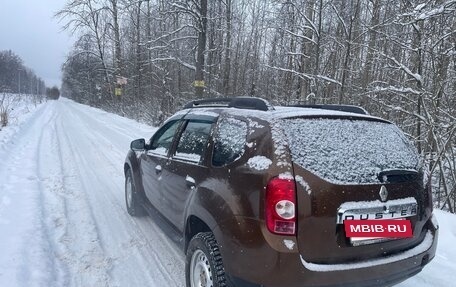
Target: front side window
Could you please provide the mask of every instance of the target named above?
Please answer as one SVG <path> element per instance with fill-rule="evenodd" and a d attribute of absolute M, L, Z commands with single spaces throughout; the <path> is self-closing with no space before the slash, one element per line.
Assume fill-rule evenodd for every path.
<path fill-rule="evenodd" d="M 166 155 L 167 155 L 168 151 L 171 147 L 175 133 L 179 126 L 180 122 L 181 121 L 175 120 L 177 121 L 173 121 L 166 124 L 158 131 L 157 132 L 152 139 L 151 147 L 150 150 L 151 150 L 155 153 Z"/>
<path fill-rule="evenodd" d="M 184 131 L 182 133 L 177 146 L 175 154 L 175 157 L 178 158 L 194 162 L 199 162 L 206 148 L 210 133 L 212 124 L 211 122 L 194 120 L 190 120 L 187 124 Z"/>
<path fill-rule="evenodd" d="M 218 127 L 215 137 L 214 148 L 212 163 L 215 166 L 223 166 L 233 162 L 239 158 L 243 155 L 246 142 L 247 132 L 247 123 L 240 120 L 235 119 L 231 118 L 225 118 L 220 121 Z"/>

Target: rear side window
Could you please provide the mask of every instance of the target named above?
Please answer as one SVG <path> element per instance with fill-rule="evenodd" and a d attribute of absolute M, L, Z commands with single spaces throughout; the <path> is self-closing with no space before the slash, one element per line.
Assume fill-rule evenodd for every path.
<path fill-rule="evenodd" d="M 206 148 L 210 133 L 212 122 L 190 120 L 187 124 L 184 131 L 182 133 L 178 144 L 175 153 L 175 157 L 195 162 L 199 162 Z"/>
<path fill-rule="evenodd" d="M 213 154 L 212 163 L 215 166 L 223 166 L 233 162 L 237 159 L 241 157 L 244 152 L 246 142 L 247 132 L 247 123 L 240 120 L 235 119 L 231 118 L 225 118 L 219 121 L 217 131 L 215 135 L 214 150 Z"/>
<path fill-rule="evenodd" d="M 327 119 L 286 119 L 282 122 L 292 156 L 293 161 L 297 164 L 328 181 L 339 184 L 357 184 L 379 183 L 378 174 L 382 171 L 398 169 L 415 170 L 419 167 L 419 156 L 402 133 L 395 125 L 382 122 L 359 120 Z"/>

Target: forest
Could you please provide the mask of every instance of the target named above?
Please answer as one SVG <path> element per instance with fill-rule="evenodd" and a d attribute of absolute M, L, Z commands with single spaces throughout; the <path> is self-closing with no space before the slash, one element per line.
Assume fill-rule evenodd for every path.
<path fill-rule="evenodd" d="M 3 51 L 0 51 L 0 93 L 30 94 L 39 95 L 44 95 L 46 91 L 45 82 L 41 78 L 37 76 L 33 70 L 24 65 L 23 60 L 11 50 L 7 50 Z"/>
<path fill-rule="evenodd" d="M 426 173 L 424 184 L 432 185 L 436 207 L 456 212 L 456 0 L 228 0 L 67 0 L 64 8 L 56 13 L 62 27 L 77 36 L 77 41 L 62 68 L 63 74 L 62 95 L 82 103 L 97 107 L 154 125 L 158 124 L 192 98 L 255 96 L 264 98 L 275 104 L 350 104 L 362 106 L 371 114 L 385 118 L 397 124 L 414 143 L 422 157 Z"/>

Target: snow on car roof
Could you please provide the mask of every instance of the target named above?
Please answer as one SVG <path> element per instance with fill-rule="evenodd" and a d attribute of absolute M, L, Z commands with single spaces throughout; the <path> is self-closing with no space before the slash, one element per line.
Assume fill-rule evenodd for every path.
<path fill-rule="evenodd" d="M 302 117 L 300 116 L 307 117 L 330 116 L 343 117 L 347 117 L 367 119 L 373 120 L 382 121 L 386 122 L 386 120 L 373 116 L 364 114 L 355 113 L 339 111 L 326 109 L 314 108 L 289 107 L 278 106 L 272 112 L 275 118 L 283 118 Z"/>
<path fill-rule="evenodd" d="M 259 110 L 222 107 L 214 107 L 201 107 L 181 110 L 174 115 L 187 114 L 189 111 L 193 114 L 198 115 L 210 115 L 215 117 L 220 114 L 226 114 L 236 116 L 254 117 L 270 121 L 277 119 L 281 119 L 297 117 L 333 117 L 350 118 L 371 120 L 391 123 L 384 119 L 370 115 L 355 113 L 324 109 L 322 108 L 292 107 L 278 106 L 274 106 L 274 110 L 264 111 Z"/>

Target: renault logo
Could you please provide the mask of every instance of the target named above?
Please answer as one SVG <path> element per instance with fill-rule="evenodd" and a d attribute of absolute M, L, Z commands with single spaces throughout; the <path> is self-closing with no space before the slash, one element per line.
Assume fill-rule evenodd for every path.
<path fill-rule="evenodd" d="M 388 192 L 385 186 L 383 184 L 380 189 L 379 196 L 380 194 L 380 198 L 382 202 L 386 202 L 386 200 L 387 202 Z"/>

